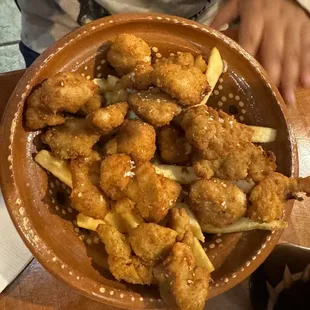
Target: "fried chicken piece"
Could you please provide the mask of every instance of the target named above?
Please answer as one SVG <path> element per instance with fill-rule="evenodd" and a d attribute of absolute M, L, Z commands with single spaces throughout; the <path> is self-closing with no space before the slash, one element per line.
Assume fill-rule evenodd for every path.
<path fill-rule="evenodd" d="M 202 310 L 204 307 L 205 301 L 208 295 L 210 275 L 205 269 L 197 266 L 193 255 L 189 246 L 182 243 L 176 243 L 173 247 L 167 259 L 161 264 L 154 269 L 154 275 L 159 283 L 159 288 L 161 296 L 168 306 L 169 308 L 183 310 Z"/>
<path fill-rule="evenodd" d="M 169 209 L 171 209 L 175 204 L 177 199 L 181 192 L 181 187 L 178 183 L 156 174 L 155 168 L 148 162 L 140 165 L 134 170 L 134 176 L 124 191 L 127 197 L 136 203 L 136 207 L 146 221 L 158 223 L 160 221 L 167 215 Z"/>
<path fill-rule="evenodd" d="M 218 227 L 223 227 L 232 224 L 246 213 L 247 203 L 246 195 L 234 184 L 228 181 L 217 179 L 207 180 L 202 178 L 191 185 L 189 197 L 190 201 L 190 206 L 196 215 L 200 223 L 209 224 Z"/>
<path fill-rule="evenodd" d="M 159 130 L 157 138 L 158 145 L 161 159 L 166 163 L 171 164 L 181 164 L 188 163 L 191 158 L 192 148 L 191 144 L 187 140 L 184 134 L 181 129 L 171 126 L 165 126 Z"/>
<path fill-rule="evenodd" d="M 106 134 L 110 132 L 119 126 L 124 122 L 128 109 L 128 104 L 125 102 L 120 102 L 97 110 L 91 113 L 88 117 L 88 118 L 96 127 L 100 128 L 103 134 Z"/>
<path fill-rule="evenodd" d="M 177 104 L 177 102 L 167 95 L 163 93 L 157 88 L 152 88 L 152 89 L 136 93 L 129 95 L 129 104 L 131 109 L 143 120 L 155 127 L 160 127 L 170 123 L 173 118 L 181 112 L 181 108 Z"/>
<path fill-rule="evenodd" d="M 217 111 L 210 107 L 205 106 L 201 106 L 188 109 L 181 115 L 180 124 L 184 130 L 187 138 L 190 143 L 199 150 L 206 153 L 205 158 L 209 157 L 212 158 L 212 155 L 222 152 L 228 152 L 231 148 L 235 148 L 238 143 L 243 142 L 251 142 L 253 134 L 253 130 L 245 125 L 237 122 L 233 117 L 221 111 Z"/>
<path fill-rule="evenodd" d="M 116 202 L 114 206 L 115 211 L 119 214 L 123 214 L 129 212 L 130 212 L 134 209 L 135 205 L 135 203 L 128 198 L 126 197 L 123 198 L 117 201 Z"/>
<path fill-rule="evenodd" d="M 132 79 L 134 84 L 134 88 L 138 89 L 139 90 L 146 90 L 151 86 L 152 82 L 151 74 L 154 69 L 153 68 L 151 64 L 152 63 L 144 62 L 138 62 L 133 72 L 133 76 Z"/>
<path fill-rule="evenodd" d="M 185 111 L 180 118 L 180 123 L 185 132 L 187 139 L 198 151 L 198 158 L 194 162 L 194 169 L 198 176 L 205 178 L 211 178 L 213 175 L 220 178 L 232 180 L 237 180 L 251 178 L 255 181 L 276 169 L 275 158 L 271 152 L 266 153 L 260 148 L 256 146 L 251 142 L 253 134 L 253 130 L 249 127 L 238 122 L 231 116 L 221 111 L 218 112 L 210 107 L 201 106 Z"/>
<path fill-rule="evenodd" d="M 207 65 L 205 61 L 201 55 L 197 55 L 199 56 L 196 56 L 194 62 L 194 66 L 198 68 L 203 72 L 206 72 L 207 68 Z"/>
<path fill-rule="evenodd" d="M 143 90 L 147 90 L 151 85 L 152 84 L 151 73 L 153 70 L 152 64 L 143 62 L 138 62 L 136 66 L 132 72 L 125 75 L 120 78 L 116 84 L 116 90 L 126 89 L 126 90 L 131 93 L 135 90 L 133 89 Z"/>
<path fill-rule="evenodd" d="M 91 154 L 93 145 L 99 140 L 100 136 L 93 131 L 90 127 L 88 122 L 84 119 L 67 119 L 65 124 L 59 125 L 49 129 L 47 131 L 42 137 L 42 141 L 50 147 L 54 155 L 55 155 L 63 159 L 74 159 L 80 156 L 83 157 L 89 157 Z"/>
<path fill-rule="evenodd" d="M 101 188 L 106 195 L 110 198 L 114 200 L 120 199 L 124 197 L 124 192 L 123 192 L 134 175 L 133 171 L 135 164 L 130 157 L 124 154 L 115 154 L 106 157 L 101 163 L 100 176 L 100 184 Z"/>
<path fill-rule="evenodd" d="M 177 232 L 169 228 L 164 227 L 153 223 L 145 223 L 138 226 L 134 229 L 130 231 L 129 236 L 129 241 L 134 252 L 140 258 L 147 263 L 153 264 L 154 262 L 159 260 L 167 255 L 173 246 L 176 240 Z"/>
<path fill-rule="evenodd" d="M 101 95 L 97 94 L 99 95 L 95 95 L 89 99 L 81 109 L 80 108 L 80 113 L 83 115 L 87 115 L 91 113 L 92 112 L 96 111 L 100 109 L 102 105 L 102 99 Z"/>
<path fill-rule="evenodd" d="M 259 146 L 255 146 L 253 150 L 251 160 L 251 164 L 249 165 L 248 176 L 254 180 L 256 182 L 260 181 L 264 179 L 270 174 L 275 171 L 277 167 L 276 164 L 276 158 L 273 152 L 263 150 L 263 148 Z"/>
<path fill-rule="evenodd" d="M 179 242 L 181 242 L 184 238 L 184 237 L 190 226 L 190 220 L 185 209 L 181 208 L 173 208 L 171 211 L 171 217 L 169 223 L 169 227 L 170 227 L 178 233 L 177 240 Z"/>
<path fill-rule="evenodd" d="M 27 102 L 27 108 L 25 112 L 26 124 L 27 128 L 32 130 L 36 130 L 41 129 L 47 126 L 52 126 L 59 125 L 65 123 L 65 118 L 61 114 L 57 114 L 52 112 L 47 107 L 43 105 L 40 98 L 41 98 L 42 88 L 37 88 L 39 89 L 34 90 L 32 94 L 28 97 Z"/>
<path fill-rule="evenodd" d="M 310 193 L 310 177 L 304 178 L 289 178 L 279 173 L 274 172 L 270 174 L 256 185 L 251 192 L 249 197 L 250 205 L 248 209 L 247 216 L 255 221 L 264 222 L 269 222 L 281 218 L 285 202 L 289 199 L 294 198 L 294 194 L 301 192 Z"/>
<path fill-rule="evenodd" d="M 195 172 L 198 177 L 205 179 L 211 179 L 214 175 L 215 168 L 209 160 L 201 159 L 197 159 L 193 161 L 193 167 Z"/>
<path fill-rule="evenodd" d="M 164 65 L 162 64 L 177 64 L 183 66 L 188 66 L 193 67 L 194 65 L 194 57 L 191 53 L 187 52 L 178 52 L 178 53 L 174 55 L 170 55 L 169 57 L 164 57 L 157 60 L 156 64 Z"/>
<path fill-rule="evenodd" d="M 40 98 L 43 105 L 49 108 L 53 113 L 64 111 L 72 113 L 76 113 L 80 109 L 87 103 L 90 98 L 99 93 L 99 87 L 91 81 L 87 80 L 85 77 L 78 73 L 72 72 L 60 72 L 54 76 L 44 81 L 41 86 L 41 94 Z"/>
<path fill-rule="evenodd" d="M 139 62 L 151 63 L 151 50 L 148 44 L 142 39 L 130 34 L 123 33 L 118 36 L 113 43 L 107 55 L 107 59 L 110 64 L 116 71 L 119 76 L 132 72 Z"/>
<path fill-rule="evenodd" d="M 127 237 L 119 232 L 113 227 L 106 224 L 101 224 L 97 227 L 97 231 L 101 240 L 105 245 L 106 252 L 108 253 L 108 260 L 109 268 L 112 274 L 118 281 L 123 280 L 129 283 L 138 284 L 151 284 L 153 280 L 152 271 L 152 265 L 148 266 L 143 263 L 141 259 L 132 255 L 130 244 Z"/>
<path fill-rule="evenodd" d="M 153 84 L 169 95 L 173 98 L 177 100 L 183 106 L 191 106 L 199 104 L 203 98 L 210 90 L 207 80 L 206 75 L 202 73 L 200 69 L 190 66 L 182 66 L 178 64 L 171 64 L 159 63 L 154 65 L 154 70 L 152 73 L 152 80 Z"/>
<path fill-rule="evenodd" d="M 91 174 L 93 170 L 99 171 L 100 164 L 101 160 L 99 154 L 93 151 L 90 157 L 84 158 L 79 158 L 71 161 L 71 165 L 70 165 L 72 177 L 72 182 L 73 186 L 71 194 L 71 200 L 74 208 L 85 215 L 92 217 L 96 219 L 104 219 L 106 215 L 109 211 L 109 203 L 106 197 L 92 181 L 92 177 Z M 94 181 L 95 184 L 99 182 Z"/>
<path fill-rule="evenodd" d="M 151 160 L 154 155 L 156 148 L 155 142 L 156 136 L 154 128 L 150 125 L 141 121 L 137 120 L 126 120 L 121 127 L 119 133 L 117 137 L 117 148 L 118 152 L 127 154 L 131 156 L 134 161 L 147 161 Z"/>
<path fill-rule="evenodd" d="M 140 258 L 134 256 L 126 259 L 121 257 L 109 256 L 108 259 L 109 268 L 113 276 L 119 281 L 123 280 L 129 283 L 135 284 L 148 285 L 152 284 L 153 280 L 153 267 L 145 264 Z"/>
<path fill-rule="evenodd" d="M 117 153 L 117 138 L 115 137 L 106 142 L 102 148 L 102 151 L 104 155 L 112 155 Z"/>

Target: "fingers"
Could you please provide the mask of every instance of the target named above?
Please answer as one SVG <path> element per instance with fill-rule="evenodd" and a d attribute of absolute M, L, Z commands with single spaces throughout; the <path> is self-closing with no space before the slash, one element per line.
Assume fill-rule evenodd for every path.
<path fill-rule="evenodd" d="M 277 19 L 270 21 L 265 25 L 264 32 L 261 44 L 260 51 L 260 58 L 262 66 L 264 67 L 272 81 L 277 87 L 280 82 L 281 69 L 282 63 L 284 44 L 284 27 L 277 27 Z"/>
<path fill-rule="evenodd" d="M 289 24 L 286 30 L 285 42 L 284 51 L 284 55 L 282 67 L 281 88 L 283 96 L 286 102 L 291 105 L 295 105 L 295 91 L 297 83 L 299 76 L 299 70 L 300 66 L 299 62 L 301 38 L 300 33 L 300 26 L 296 23 L 295 25 Z"/>
<path fill-rule="evenodd" d="M 250 15 L 245 15 L 241 20 L 239 32 L 239 44 L 248 52 L 252 55 L 255 56 L 257 53 L 262 39 L 264 27 L 264 23 L 263 18 L 261 15 L 255 14 L 248 14 Z"/>
<path fill-rule="evenodd" d="M 210 26 L 216 29 L 220 29 L 225 23 L 230 23 L 235 19 L 237 18 L 238 14 L 238 1 L 234 0 L 230 0 L 221 8 L 219 10 L 217 14 L 212 22 Z"/>
<path fill-rule="evenodd" d="M 261 10 L 261 1 L 248 1 L 244 3 L 241 12 L 241 19 L 239 33 L 239 44 L 247 51 L 254 56 L 256 55 L 262 38 L 264 27 L 264 19 L 263 14 L 258 14 Z"/>
<path fill-rule="evenodd" d="M 301 29 L 301 47 L 302 51 L 300 57 L 300 83 L 301 81 L 303 87 L 310 88 L 310 23 L 308 19 Z"/>

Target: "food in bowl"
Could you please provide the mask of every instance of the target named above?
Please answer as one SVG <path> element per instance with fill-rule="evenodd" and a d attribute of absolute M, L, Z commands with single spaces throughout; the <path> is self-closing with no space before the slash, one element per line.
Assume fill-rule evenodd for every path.
<path fill-rule="evenodd" d="M 78 211 L 77 222 L 79 226 L 97 232 L 106 249 L 110 273 L 118 280 L 134 284 L 157 285 L 167 306 L 178 309 L 202 309 L 208 294 L 209 282 L 215 269 L 198 240 L 204 241 L 204 233 L 226 233 L 257 229 L 283 229 L 287 225 L 281 219 L 284 202 L 299 192 L 310 192 L 310 178 L 288 178 L 276 172 L 275 156 L 253 142 L 272 142 L 276 135 L 275 129 L 249 126 L 237 122 L 232 116 L 207 106 L 207 100 L 223 70 L 223 64 L 219 50 L 213 48 L 207 62 L 200 56 L 195 57 L 190 53 L 179 53 L 154 61 L 151 56 L 151 49 L 145 41 L 132 35 L 123 34 L 118 36 L 108 52 L 107 59 L 118 75 L 92 81 L 75 72 L 62 72 L 42 82 L 28 98 L 25 115 L 27 128 L 34 130 L 43 130 L 42 141 L 46 147 L 36 155 L 35 160 L 72 189 L 71 198 L 72 206 Z"/>

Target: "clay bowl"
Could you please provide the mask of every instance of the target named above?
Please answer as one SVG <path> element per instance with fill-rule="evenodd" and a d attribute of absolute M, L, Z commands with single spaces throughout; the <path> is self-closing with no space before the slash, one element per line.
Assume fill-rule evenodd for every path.
<path fill-rule="evenodd" d="M 115 281 L 108 271 L 104 246 L 100 243 L 96 234 L 77 228 L 75 220 L 76 213 L 71 207 L 68 199 L 69 189 L 44 171 L 33 160 L 33 156 L 41 146 L 38 138 L 39 132 L 27 132 L 23 126 L 23 113 L 24 103 L 32 88 L 46 78 L 50 77 L 60 71 L 70 70 L 82 73 L 89 78 L 105 76 L 112 72 L 105 60 L 106 54 L 112 40 L 120 33 L 131 33 L 141 37 L 152 46 L 154 57 L 166 56 L 177 51 L 189 51 L 194 54 L 201 53 L 207 57 L 211 48 L 217 46 L 227 64 L 227 70 L 223 75 L 209 100 L 209 104 L 235 115 L 237 119 L 247 124 L 269 126 L 279 130 L 276 142 L 263 146 L 275 152 L 277 158 L 278 170 L 288 176 L 297 174 L 297 160 L 294 141 L 285 117 L 285 107 L 277 90 L 269 81 L 260 65 L 234 42 L 220 33 L 191 21 L 171 16 L 156 14 L 131 14 L 108 17 L 87 25 L 71 33 L 56 43 L 44 53 L 24 75 L 11 97 L 3 118 L 3 134 L 1 146 L 1 185 L 7 206 L 14 222 L 24 241 L 41 264 L 55 276 L 86 296 L 114 306 L 131 309 L 156 309 L 165 307 L 156 288 L 129 285 Z M 251 274 L 265 259 L 277 243 L 282 232 L 251 231 L 253 232 L 223 235 L 208 235 L 204 247 L 217 269 L 212 275 L 213 281 L 210 288 L 210 298 L 230 289 Z M 284 218 L 288 219 L 292 206 L 289 202 L 285 209 Z"/>

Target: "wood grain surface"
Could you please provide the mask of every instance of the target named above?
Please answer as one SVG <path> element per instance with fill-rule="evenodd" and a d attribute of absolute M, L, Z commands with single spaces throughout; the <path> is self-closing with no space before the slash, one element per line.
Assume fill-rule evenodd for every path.
<path fill-rule="evenodd" d="M 85 309 L 91 310 L 100 309 L 115 310 L 115 308 L 105 306 L 95 301 L 89 299 L 77 293 L 64 285 L 47 273 L 39 263 L 34 259 L 17 278 L 0 296 L 0 309 L 15 310 L 15 309 L 32 310 Z M 300 175 L 305 176 L 310 174 L 310 90 L 306 90 L 298 89 L 296 94 L 297 98 L 296 107 L 289 110 L 289 119 L 292 125 L 297 139 L 300 167 Z M 304 201 L 300 202 L 296 202 L 291 216 L 289 226 L 285 231 L 280 241 L 282 243 L 291 243 L 306 247 L 310 247 L 310 231 L 309 227 L 310 219 L 310 198 L 305 197 Z M 247 280 L 240 284 L 240 285 L 220 296 L 208 301 L 208 309 L 250 309 L 247 285 Z M 24 71 L 22 70 L 4 74 L 0 74 L 0 114 L 1 116 L 6 104 L 14 88 Z"/>

